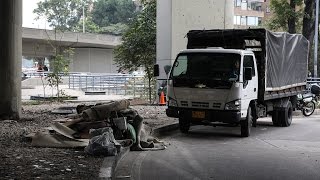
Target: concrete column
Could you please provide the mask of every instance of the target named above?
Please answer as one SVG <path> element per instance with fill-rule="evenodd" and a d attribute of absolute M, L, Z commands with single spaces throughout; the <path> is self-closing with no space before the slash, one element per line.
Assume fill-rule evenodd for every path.
<path fill-rule="evenodd" d="M 21 116 L 21 73 L 22 51 L 22 0 L 0 0 L 0 66 L 0 119 L 19 119 Z"/>

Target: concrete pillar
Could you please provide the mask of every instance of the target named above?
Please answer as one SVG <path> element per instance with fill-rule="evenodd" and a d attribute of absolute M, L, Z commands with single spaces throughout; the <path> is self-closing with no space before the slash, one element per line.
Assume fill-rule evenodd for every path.
<path fill-rule="evenodd" d="M 21 79 L 22 45 L 22 0 L 1 0 L 0 3 L 0 69 L 0 119 L 19 119 L 21 115 Z"/>

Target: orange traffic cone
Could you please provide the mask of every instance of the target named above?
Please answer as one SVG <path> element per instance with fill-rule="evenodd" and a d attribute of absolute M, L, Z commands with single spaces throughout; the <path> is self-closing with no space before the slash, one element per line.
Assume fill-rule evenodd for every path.
<path fill-rule="evenodd" d="M 165 98 L 163 90 L 160 95 L 159 101 L 159 105 L 164 106 L 162 105 L 166 105 Z"/>

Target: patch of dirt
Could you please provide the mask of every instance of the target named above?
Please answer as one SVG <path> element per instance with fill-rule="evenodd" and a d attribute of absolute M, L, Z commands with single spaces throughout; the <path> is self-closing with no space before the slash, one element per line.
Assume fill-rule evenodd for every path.
<path fill-rule="evenodd" d="M 38 131 L 45 127 L 49 127 L 53 120 L 66 117 L 66 115 L 51 114 L 51 111 L 62 106 L 77 106 L 77 104 L 46 103 L 48 104 L 32 105 L 23 105 L 22 117 L 20 121 L 8 120 L 0 121 L 0 179 L 98 179 L 100 168 L 105 157 L 96 157 L 88 155 L 84 152 L 83 148 L 79 149 L 44 148 L 31 147 L 31 143 L 23 136 L 32 132 Z M 165 113 L 165 106 L 159 106 L 133 105 L 132 108 L 137 110 L 140 115 L 144 118 L 145 125 L 155 128 L 170 124 L 177 122 L 177 120 L 167 117 Z M 141 102 L 133 103 L 134 104 L 141 104 Z"/>

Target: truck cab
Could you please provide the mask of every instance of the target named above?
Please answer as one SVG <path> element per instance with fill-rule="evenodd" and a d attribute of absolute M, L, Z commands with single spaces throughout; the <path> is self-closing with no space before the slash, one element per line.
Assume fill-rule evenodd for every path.
<path fill-rule="evenodd" d="M 241 136 L 248 136 L 250 132 L 250 127 L 252 122 L 252 118 L 250 104 L 254 103 L 257 98 L 258 79 L 257 66 L 253 51 L 216 48 L 208 48 L 206 49 L 188 49 L 180 52 L 174 62 L 167 82 L 167 93 L 168 107 L 166 111 L 167 116 L 179 118 L 180 129 L 183 133 L 187 133 L 191 124 L 213 125 L 217 122 L 218 124 L 241 125 Z"/>

